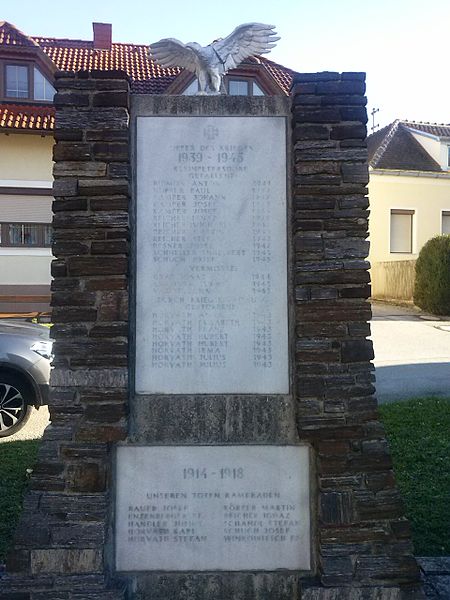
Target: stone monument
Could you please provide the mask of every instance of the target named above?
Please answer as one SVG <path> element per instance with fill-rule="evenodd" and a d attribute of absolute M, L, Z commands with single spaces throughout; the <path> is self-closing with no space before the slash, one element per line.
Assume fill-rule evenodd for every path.
<path fill-rule="evenodd" d="M 1 600 L 119 600 L 417 600 L 422 598 L 418 572 L 383 430 L 377 418 L 371 360 L 369 285 L 367 254 L 367 164 L 363 73 L 296 74 L 291 97 L 133 96 L 120 72 L 57 74 L 54 209 L 53 315 L 56 357 L 50 403 L 52 425 L 45 433 L 0 593 Z"/>

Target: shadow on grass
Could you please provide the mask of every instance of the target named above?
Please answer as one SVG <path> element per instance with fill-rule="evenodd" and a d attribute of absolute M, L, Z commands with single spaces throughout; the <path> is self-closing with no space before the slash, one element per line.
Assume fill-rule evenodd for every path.
<path fill-rule="evenodd" d="M 450 398 L 427 397 L 386 404 L 379 407 L 380 415 L 385 427 L 391 451 L 397 481 L 406 506 L 406 513 L 412 527 L 415 554 L 419 556 L 437 556 L 450 554 L 450 540 L 448 536 L 450 529 L 450 512 L 449 508 L 450 486 Z"/>
<path fill-rule="evenodd" d="M 13 535 L 19 519 L 22 508 L 23 496 L 27 485 L 28 477 L 27 469 L 32 469 L 35 462 L 39 445 L 41 440 L 24 440 L 4 443 L 0 444 L 0 564 L 5 561 L 7 553 L 11 546 Z"/>

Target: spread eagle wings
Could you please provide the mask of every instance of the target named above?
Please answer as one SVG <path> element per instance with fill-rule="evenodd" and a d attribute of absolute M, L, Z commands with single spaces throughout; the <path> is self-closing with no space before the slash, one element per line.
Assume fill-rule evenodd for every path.
<path fill-rule="evenodd" d="M 274 43 L 281 38 L 276 37 L 275 26 L 256 23 L 239 25 L 230 35 L 223 39 L 212 43 L 212 47 L 220 57 L 225 71 L 236 67 L 246 58 L 253 55 L 268 53 L 276 44 Z"/>
<path fill-rule="evenodd" d="M 212 49 L 215 55 L 213 59 L 219 68 L 219 72 L 224 73 L 228 70 L 236 67 L 246 58 L 255 54 L 263 54 L 269 52 L 280 38 L 275 35 L 274 26 L 257 23 L 241 24 L 228 37 L 213 42 L 208 48 Z M 195 72 L 199 65 L 201 47 L 196 44 L 185 44 L 174 38 L 166 38 L 150 46 L 150 56 L 162 66 L 167 67 L 179 66 Z"/>
<path fill-rule="evenodd" d="M 195 51 L 194 50 L 175 38 L 165 38 L 151 45 L 149 52 L 150 57 L 154 59 L 159 64 L 164 67 L 183 67 L 195 73 L 198 62 Z"/>

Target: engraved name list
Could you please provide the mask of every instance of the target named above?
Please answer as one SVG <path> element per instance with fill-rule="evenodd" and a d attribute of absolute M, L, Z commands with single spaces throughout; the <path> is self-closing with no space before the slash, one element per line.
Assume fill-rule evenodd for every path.
<path fill-rule="evenodd" d="M 137 263 L 136 392 L 142 393 L 288 393 L 287 324 L 285 119 L 277 117 L 139 117 L 137 127 Z"/>
<path fill-rule="evenodd" d="M 292 568 L 309 568 L 309 522 L 308 451 L 307 447 L 229 446 L 223 447 L 124 447 L 118 448 L 118 472 L 117 553 L 119 569 L 208 570 L 214 569 L 225 570 Z"/>

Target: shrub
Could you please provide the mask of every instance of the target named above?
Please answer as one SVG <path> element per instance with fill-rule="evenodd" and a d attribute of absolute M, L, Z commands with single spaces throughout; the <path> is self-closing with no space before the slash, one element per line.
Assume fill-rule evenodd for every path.
<path fill-rule="evenodd" d="M 450 235 L 441 235 L 431 239 L 423 246 L 416 263 L 415 287 L 414 292 L 414 303 L 421 308 L 437 315 L 450 315 Z"/>

